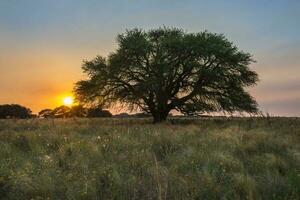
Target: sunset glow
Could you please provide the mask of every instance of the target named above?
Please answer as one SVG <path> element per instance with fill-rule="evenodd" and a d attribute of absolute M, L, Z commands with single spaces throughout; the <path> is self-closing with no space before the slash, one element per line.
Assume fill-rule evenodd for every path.
<path fill-rule="evenodd" d="M 299 1 L 295 0 L 283 1 L 278 0 L 268 1 L 232 1 L 206 1 L 204 7 L 202 1 L 184 1 L 174 0 L 170 5 L 170 1 L 97 1 L 75 1 L 69 0 L 53 1 L 49 0 L 39 1 L 28 0 L 30 1 L 0 1 L 0 104 L 19 104 L 28 107 L 35 113 L 47 108 L 53 108 L 64 104 L 64 97 L 72 96 L 69 92 L 73 90 L 74 83 L 84 78 L 81 69 L 82 61 L 91 59 L 97 54 L 105 57 L 116 49 L 116 34 L 124 33 L 126 29 L 137 28 L 148 30 L 164 26 L 181 28 L 189 32 L 198 32 L 206 30 L 217 33 L 222 33 L 239 48 L 251 54 L 256 62 L 249 66 L 258 73 L 261 81 L 249 92 L 258 101 L 261 111 L 283 116 L 300 116 L 300 61 L 299 56 L 300 48 Z"/>
<path fill-rule="evenodd" d="M 69 96 L 67 98 L 66 96 L 63 100 L 63 104 L 66 106 L 72 106 L 74 102 L 73 97 Z"/>

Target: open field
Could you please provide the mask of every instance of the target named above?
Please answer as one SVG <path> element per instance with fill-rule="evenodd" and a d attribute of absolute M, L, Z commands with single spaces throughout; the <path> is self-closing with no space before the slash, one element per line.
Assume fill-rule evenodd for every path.
<path fill-rule="evenodd" d="M 194 120 L 174 119 L 165 124 L 153 125 L 146 119 L 94 119 L 44 120 L 40 119 L 26 120 L 0 120 L 0 199 L 177 199 L 300 199 L 300 118 L 268 118 L 246 119 L 204 119 Z"/>

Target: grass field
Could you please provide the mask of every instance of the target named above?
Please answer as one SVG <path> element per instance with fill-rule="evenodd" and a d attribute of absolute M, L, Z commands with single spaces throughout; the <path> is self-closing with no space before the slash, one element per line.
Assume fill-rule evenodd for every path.
<path fill-rule="evenodd" d="M 174 119 L 164 124 L 152 125 L 149 119 L 91 119 L 45 120 L 41 119 L 23 120 L 0 120 L 0 199 L 160 199 L 300 199 L 300 118 L 294 118 L 237 118 L 235 119 L 202 119 L 194 120 Z"/>

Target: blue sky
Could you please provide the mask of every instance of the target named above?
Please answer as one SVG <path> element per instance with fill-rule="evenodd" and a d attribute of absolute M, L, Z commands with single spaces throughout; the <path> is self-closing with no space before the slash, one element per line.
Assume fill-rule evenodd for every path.
<path fill-rule="evenodd" d="M 275 115 L 300 116 L 300 1 L 292 0 L 254 0 L 250 1 L 242 0 L 213 1 L 189 0 L 184 1 L 168 0 L 117 0 L 106 1 L 94 0 L 0 0 L 0 103 L 20 103 L 28 106 L 37 111 L 42 108 L 57 106 L 52 103 L 57 96 L 71 91 L 73 83 L 83 77 L 80 68 L 82 60 L 91 58 L 98 54 L 106 55 L 116 47 L 115 40 L 116 35 L 123 32 L 128 28 L 137 27 L 147 29 L 156 28 L 162 26 L 173 26 L 181 28 L 189 32 L 196 32 L 205 30 L 224 34 L 242 50 L 252 53 L 257 62 L 251 66 L 259 73 L 261 80 L 257 87 L 251 89 L 251 93 L 257 98 L 262 110 Z"/>

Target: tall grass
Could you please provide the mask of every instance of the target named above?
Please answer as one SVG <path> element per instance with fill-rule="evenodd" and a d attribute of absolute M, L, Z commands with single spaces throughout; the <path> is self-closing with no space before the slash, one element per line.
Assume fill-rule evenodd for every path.
<path fill-rule="evenodd" d="M 0 199 L 177 199 L 300 199 L 300 118 L 235 118 L 233 119 L 171 119 L 166 124 L 154 125 L 148 119 L 106 119 L 32 120 L 6 120 L 0 121 Z"/>

